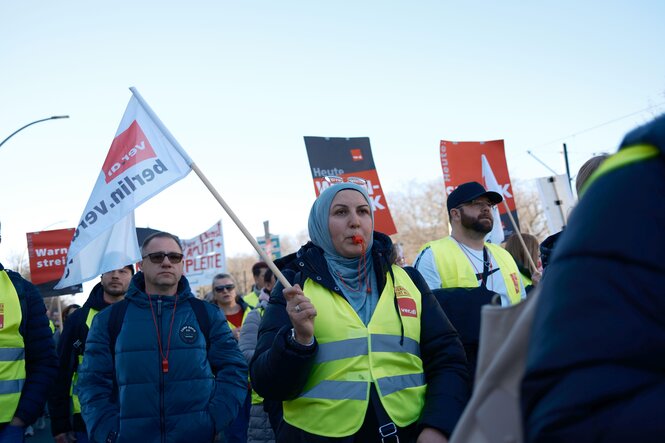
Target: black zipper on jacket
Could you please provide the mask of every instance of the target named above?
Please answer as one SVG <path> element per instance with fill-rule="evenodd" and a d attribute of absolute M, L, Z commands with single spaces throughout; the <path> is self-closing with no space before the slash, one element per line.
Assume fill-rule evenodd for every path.
<path fill-rule="evenodd" d="M 161 442 L 166 443 L 165 426 L 164 403 L 164 374 L 162 366 L 162 359 L 161 352 L 158 351 L 158 368 L 160 379 L 159 389 L 160 397 L 160 426 Z M 158 333 L 161 341 L 162 335 L 162 300 L 160 294 L 157 301 L 157 317 Z"/>

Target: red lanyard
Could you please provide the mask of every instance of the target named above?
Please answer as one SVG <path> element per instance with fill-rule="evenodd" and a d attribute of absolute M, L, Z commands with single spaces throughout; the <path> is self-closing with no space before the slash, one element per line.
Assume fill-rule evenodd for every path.
<path fill-rule="evenodd" d="M 161 337 L 159 333 L 159 329 L 157 324 L 156 317 L 152 305 L 152 301 L 150 295 L 148 294 L 151 312 L 154 324 L 156 331 L 160 354 L 162 358 L 162 372 L 167 373 L 169 369 L 168 361 L 168 357 L 170 350 L 170 343 L 172 330 L 176 311 L 177 307 L 178 295 L 176 293 L 174 307 L 172 313 L 172 317 L 170 325 L 168 339 L 167 344 L 166 355 L 164 354 L 162 346 Z"/>

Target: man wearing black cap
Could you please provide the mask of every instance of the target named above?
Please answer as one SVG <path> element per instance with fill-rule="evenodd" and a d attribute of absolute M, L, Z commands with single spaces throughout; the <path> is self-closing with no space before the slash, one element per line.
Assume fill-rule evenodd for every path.
<path fill-rule="evenodd" d="M 493 226 L 492 208 L 503 200 L 499 193 L 488 191 L 478 182 L 469 182 L 461 185 L 451 192 L 447 201 L 448 212 L 452 230 L 450 236 L 427 243 L 421 251 L 414 265 L 421 272 L 431 289 L 444 288 L 470 288 L 482 286 L 500 295 L 503 306 L 517 303 L 526 296 L 517 265 L 509 253 L 499 246 L 484 241 Z"/>

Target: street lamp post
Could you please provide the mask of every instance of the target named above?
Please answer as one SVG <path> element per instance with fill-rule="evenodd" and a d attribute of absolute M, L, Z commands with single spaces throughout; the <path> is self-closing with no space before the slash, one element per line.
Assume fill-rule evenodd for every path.
<path fill-rule="evenodd" d="M 60 116 L 53 116 L 46 118 L 34 121 L 22 127 L 15 131 L 6 138 L 1 142 L 0 143 L 0 147 L 12 137 L 19 132 L 24 129 L 34 124 L 48 120 L 59 119 L 69 118 L 69 116 L 67 115 L 62 115 Z"/>

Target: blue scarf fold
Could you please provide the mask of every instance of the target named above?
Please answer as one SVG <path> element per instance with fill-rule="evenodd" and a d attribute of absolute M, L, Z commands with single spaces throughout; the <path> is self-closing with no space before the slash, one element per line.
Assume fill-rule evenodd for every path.
<path fill-rule="evenodd" d="M 331 204 L 337 193 L 343 190 L 350 189 L 361 193 L 371 208 L 371 201 L 368 195 L 366 187 L 351 183 L 341 183 L 330 186 L 321 193 L 311 208 L 308 224 L 309 235 L 312 242 L 323 249 L 328 269 L 340 290 L 366 326 L 369 322 L 379 299 L 376 276 L 374 272 L 371 252 L 373 243 L 373 234 L 368 243 L 364 259 L 366 267 L 359 269 L 361 257 L 349 258 L 341 256 L 334 247 L 330 234 L 328 223 Z M 374 216 L 372 210 L 372 228 L 374 223 Z M 367 293 L 368 285 L 371 292 Z M 364 276 L 369 276 L 368 281 Z"/>

